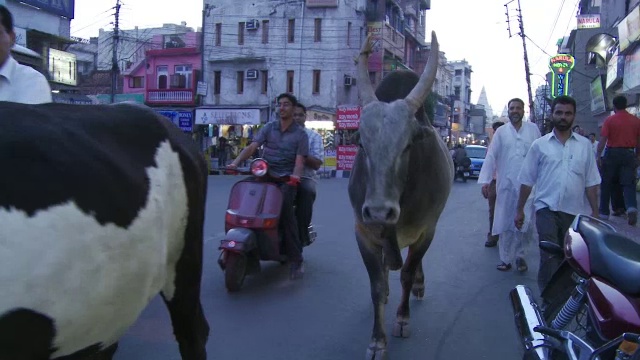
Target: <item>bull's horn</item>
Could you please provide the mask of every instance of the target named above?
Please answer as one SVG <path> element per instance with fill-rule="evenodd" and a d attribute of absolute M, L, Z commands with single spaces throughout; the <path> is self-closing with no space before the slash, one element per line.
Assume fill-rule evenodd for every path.
<path fill-rule="evenodd" d="M 358 58 L 357 73 L 357 84 L 360 95 L 362 99 L 362 107 L 373 101 L 378 101 L 371 83 L 368 70 L 368 59 L 369 55 L 373 50 L 373 45 L 372 43 L 371 34 L 369 34 L 366 39 L 362 47 Z"/>
<path fill-rule="evenodd" d="M 431 49 L 427 65 L 422 74 L 419 81 L 409 94 L 405 99 L 414 112 L 422 105 L 431 89 L 436 77 L 439 61 L 439 47 L 435 32 L 432 31 Z"/>

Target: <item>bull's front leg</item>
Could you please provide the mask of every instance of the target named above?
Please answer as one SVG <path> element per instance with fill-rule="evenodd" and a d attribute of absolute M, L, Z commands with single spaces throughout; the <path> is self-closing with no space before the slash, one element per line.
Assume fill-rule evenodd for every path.
<path fill-rule="evenodd" d="M 409 300 L 416 276 L 417 269 L 421 266 L 422 259 L 428 248 L 434 236 L 434 232 L 432 231 L 422 236 L 416 243 L 409 247 L 407 258 L 401 271 L 401 275 L 402 295 L 401 302 L 398 308 L 396 322 L 393 332 L 393 336 L 397 337 L 408 338 L 410 335 L 410 328 L 409 326 L 410 312 Z M 424 284 L 421 292 L 424 294 Z"/>
<path fill-rule="evenodd" d="M 371 342 L 368 347 L 366 355 L 366 360 L 383 360 L 387 358 L 386 352 L 387 344 L 386 335 L 384 329 L 384 306 L 387 296 L 387 285 L 388 279 L 384 278 L 385 274 L 382 256 L 382 248 L 376 245 L 374 240 L 369 236 L 360 233 L 356 229 L 356 237 L 359 249 L 370 278 L 371 294 L 374 311 L 374 324 L 372 332 Z"/>

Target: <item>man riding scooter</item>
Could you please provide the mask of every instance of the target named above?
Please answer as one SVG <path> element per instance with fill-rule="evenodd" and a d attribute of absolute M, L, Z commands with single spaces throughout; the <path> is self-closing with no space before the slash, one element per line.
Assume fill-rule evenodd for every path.
<path fill-rule="evenodd" d="M 324 148 L 322 138 L 318 133 L 305 127 L 306 115 L 306 107 L 300 103 L 295 106 L 293 118 L 302 127 L 308 136 L 309 146 L 309 153 L 305 160 L 305 164 L 304 175 L 298 188 L 296 207 L 296 213 L 299 229 L 300 238 L 303 244 L 308 245 L 311 241 L 309 234 L 309 228 L 312 219 L 313 207 L 316 197 L 316 183 L 314 179 L 316 175 L 316 170 L 318 170 L 322 164 L 324 159 Z"/>
<path fill-rule="evenodd" d="M 305 159 L 309 152 L 308 138 L 303 128 L 294 121 L 293 114 L 297 99 L 291 94 L 283 93 L 278 96 L 278 101 L 280 120 L 267 123 L 258 133 L 251 144 L 244 149 L 228 167 L 232 169 L 237 168 L 239 164 L 249 158 L 259 147 L 264 145 L 264 153 L 262 157 L 269 163 L 269 172 L 271 176 L 276 177 L 289 176 L 290 180 L 279 185 L 283 195 L 283 203 L 281 213 L 281 220 L 283 224 L 284 241 L 288 259 L 291 263 L 290 274 L 291 279 L 302 278 L 304 271 L 303 267 L 302 246 L 300 239 L 297 221 L 294 212 L 294 204 L 297 193 L 297 188 L 303 175 Z"/>

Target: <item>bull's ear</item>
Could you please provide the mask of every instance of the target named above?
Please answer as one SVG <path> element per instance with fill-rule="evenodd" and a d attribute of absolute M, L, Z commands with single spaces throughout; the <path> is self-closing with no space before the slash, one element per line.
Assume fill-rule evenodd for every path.
<path fill-rule="evenodd" d="M 412 140 L 414 143 L 423 141 L 428 138 L 434 133 L 434 128 L 430 126 L 419 126 L 415 134 L 414 135 Z"/>

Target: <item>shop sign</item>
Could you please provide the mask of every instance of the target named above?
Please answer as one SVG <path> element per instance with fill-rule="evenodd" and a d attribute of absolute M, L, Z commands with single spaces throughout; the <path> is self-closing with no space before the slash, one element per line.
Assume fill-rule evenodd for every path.
<path fill-rule="evenodd" d="M 624 69 L 624 64 L 625 56 L 619 55 L 616 54 L 612 57 L 607 66 L 606 83 L 606 87 L 607 89 L 614 85 L 623 79 Z"/>
<path fill-rule="evenodd" d="M 603 83 L 601 74 L 592 79 L 590 86 L 591 104 L 591 110 L 594 115 L 600 114 L 606 112 L 606 106 L 605 95 L 603 89 L 602 83 Z"/>
<path fill-rule="evenodd" d="M 326 167 L 336 167 L 336 150 L 334 149 L 326 149 L 324 155 L 324 161 L 323 165 Z"/>
<path fill-rule="evenodd" d="M 569 94 L 569 75 L 575 64 L 575 60 L 573 56 L 568 54 L 557 54 L 559 55 L 552 56 L 549 61 L 549 67 L 553 73 L 552 79 L 551 96 L 554 98 L 558 96 Z"/>
<path fill-rule="evenodd" d="M 69 19 L 73 19 L 74 17 L 75 0 L 20 0 L 20 2 L 36 7 L 46 12 L 58 15 L 63 16 Z"/>
<path fill-rule="evenodd" d="M 337 156 L 336 166 L 336 170 L 345 170 L 350 171 L 352 169 L 358 149 L 358 145 L 340 145 L 337 147 L 336 158 Z"/>
<path fill-rule="evenodd" d="M 345 130 L 358 129 L 360 120 L 361 112 L 361 107 L 356 105 L 339 105 L 337 108 L 337 126 L 336 126 L 338 130 Z"/>
<path fill-rule="evenodd" d="M 185 111 L 163 110 L 157 110 L 158 113 L 166 117 L 170 120 L 184 132 L 193 132 L 193 111 Z"/>
<path fill-rule="evenodd" d="M 306 0 L 306 4 L 308 8 L 317 7 L 337 7 L 338 5 L 338 0 Z"/>
<path fill-rule="evenodd" d="M 619 51 L 621 52 L 628 48 L 628 47 L 640 37 L 640 7 L 636 6 L 620 23 L 618 26 L 619 42 Z"/>
<path fill-rule="evenodd" d="M 640 49 L 638 49 L 631 55 L 625 56 L 623 87 L 627 93 L 633 93 L 640 89 Z"/>
<path fill-rule="evenodd" d="M 335 121 L 335 116 L 332 114 L 321 112 L 311 110 L 307 110 L 307 120 L 310 121 L 329 121 L 333 123 L 334 119 Z"/>
<path fill-rule="evenodd" d="M 588 29 L 599 28 L 601 27 L 601 23 L 600 14 L 585 14 L 583 15 L 578 15 L 577 18 L 577 29 Z"/>
<path fill-rule="evenodd" d="M 196 115 L 195 124 L 200 125 L 214 124 L 229 125 L 260 125 L 260 109 L 208 109 L 200 108 L 196 110 Z"/>

